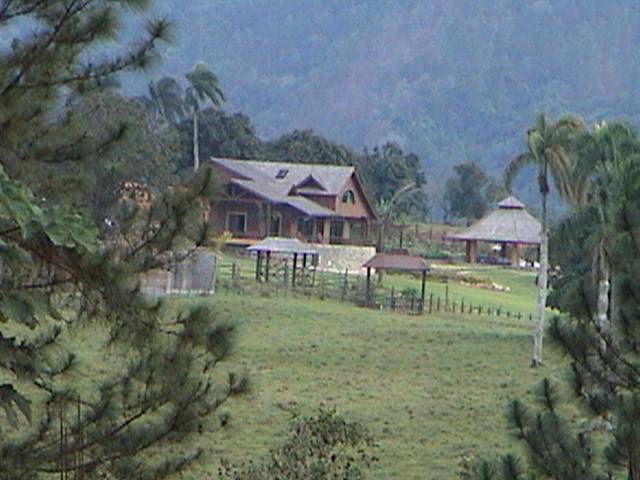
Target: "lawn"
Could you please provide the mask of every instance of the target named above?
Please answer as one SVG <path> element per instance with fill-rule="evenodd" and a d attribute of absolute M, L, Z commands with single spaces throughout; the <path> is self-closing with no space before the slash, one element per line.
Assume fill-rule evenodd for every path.
<path fill-rule="evenodd" d="M 223 407 L 223 411 L 231 413 L 233 421 L 223 430 L 206 433 L 207 460 L 191 474 L 194 479 L 218 478 L 216 466 L 222 456 L 231 460 L 258 459 L 283 438 L 292 410 L 310 414 L 321 406 L 335 408 L 349 420 L 358 421 L 367 426 L 378 441 L 379 461 L 370 473 L 371 478 L 456 479 L 461 457 L 465 455 L 491 456 L 517 448 L 508 434 L 504 413 L 511 397 L 532 397 L 531 391 L 544 376 L 560 377 L 566 371 L 558 353 L 550 347 L 546 347 L 546 367 L 536 370 L 529 369 L 531 342 L 528 322 L 503 317 L 465 316 L 449 314 L 409 316 L 360 308 L 344 303 L 303 298 L 287 295 L 261 296 L 238 295 L 226 290 L 201 301 L 212 305 L 218 315 L 238 325 L 237 349 L 231 360 L 223 367 L 247 372 L 253 384 L 250 394 Z M 464 295 L 476 295 L 477 301 L 496 302 L 530 313 L 533 300 L 532 275 L 500 269 L 481 269 L 478 273 L 511 288 L 507 293 L 459 286 Z M 177 307 L 199 300 L 193 299 L 172 299 Z M 386 277 L 384 281 L 406 282 L 410 279 Z"/>

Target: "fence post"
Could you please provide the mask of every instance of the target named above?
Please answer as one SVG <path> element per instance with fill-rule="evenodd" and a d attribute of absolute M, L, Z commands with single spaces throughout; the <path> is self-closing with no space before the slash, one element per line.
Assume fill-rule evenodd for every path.
<path fill-rule="evenodd" d="M 391 292 L 390 307 L 392 311 L 395 311 L 395 291 L 393 286 L 391 289 Z"/>
<path fill-rule="evenodd" d="M 480 304 L 478 307 L 478 314 L 481 315 L 482 315 L 482 307 Z"/>
<path fill-rule="evenodd" d="M 415 302 L 416 298 L 415 293 L 412 292 L 411 295 L 411 311 L 413 312 L 415 308 Z"/>
<path fill-rule="evenodd" d="M 473 306 L 471 302 L 469 305 L 469 314 L 472 314 L 473 312 Z"/>
<path fill-rule="evenodd" d="M 343 285 L 342 286 L 341 300 L 344 301 L 345 299 L 348 287 L 348 269 L 345 269 Z"/>
<path fill-rule="evenodd" d="M 521 312 L 518 312 L 518 320 L 520 321 L 522 317 L 522 316 Z"/>
<path fill-rule="evenodd" d="M 429 312 L 431 315 L 433 308 L 433 302 L 434 294 L 432 293 L 430 293 L 429 302 Z"/>
<path fill-rule="evenodd" d="M 449 309 L 449 289 L 448 284 L 445 284 L 445 311 L 446 313 Z"/>
<path fill-rule="evenodd" d="M 285 288 L 288 286 L 288 276 L 289 278 L 288 271 L 288 262 L 286 258 L 285 257 L 284 264 L 284 273 L 283 284 Z"/>
<path fill-rule="evenodd" d="M 436 308 L 437 312 L 440 312 L 440 297 L 437 297 L 437 301 Z"/>

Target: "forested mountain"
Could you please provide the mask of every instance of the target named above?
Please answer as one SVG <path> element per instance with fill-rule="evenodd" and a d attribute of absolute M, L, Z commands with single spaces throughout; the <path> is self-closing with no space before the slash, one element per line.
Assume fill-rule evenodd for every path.
<path fill-rule="evenodd" d="M 297 129 L 309 129 L 360 150 L 392 140 L 418 155 L 426 165 L 428 178 L 443 168 L 448 175 L 453 165 L 472 159 L 495 175 L 511 156 L 522 149 L 523 133 L 538 111 L 553 114 L 572 110 L 591 121 L 605 117 L 623 117 L 635 122 L 640 105 L 637 87 L 640 69 L 640 11 L 636 0 L 447 0 L 430 1 L 340 0 L 216 0 L 159 0 L 157 9 L 175 19 L 177 28 L 176 42 L 163 53 L 163 63 L 153 75 L 179 75 L 188 72 L 197 61 L 204 61 L 216 71 L 228 100 L 226 110 L 246 112 L 264 139 Z M 145 88 L 144 79 L 124 84 L 126 91 L 140 93 Z"/>

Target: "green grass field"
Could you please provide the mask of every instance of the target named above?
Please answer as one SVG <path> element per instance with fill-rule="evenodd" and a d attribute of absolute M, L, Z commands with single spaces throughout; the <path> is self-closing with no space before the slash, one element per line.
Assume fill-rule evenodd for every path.
<path fill-rule="evenodd" d="M 546 347 L 546 367 L 536 370 L 529 369 L 531 338 L 528 321 L 475 315 L 469 316 L 448 314 L 412 316 L 369 310 L 344 303 L 295 297 L 291 295 L 253 296 L 222 291 L 206 299 L 172 299 L 177 307 L 201 300 L 213 306 L 218 315 L 238 325 L 237 347 L 232 359 L 222 367 L 247 372 L 253 384 L 250 394 L 223 407 L 223 411 L 233 414 L 231 424 L 223 430 L 206 433 L 207 460 L 192 473 L 192 478 L 217 478 L 217 464 L 222 456 L 234 461 L 258 459 L 283 438 L 290 416 L 289 410 L 311 413 L 321 406 L 335 408 L 349 420 L 355 420 L 367 426 L 379 443 L 377 454 L 380 460 L 370 472 L 370 478 L 427 479 L 456 479 L 461 456 L 492 456 L 519 448 L 506 432 L 505 407 L 512 396 L 532 399 L 531 391 L 543 377 L 564 375 L 565 367 L 556 351 Z M 516 310 L 529 313 L 533 304 L 533 279 L 530 273 L 477 267 L 474 273 L 511 288 L 509 292 L 499 292 L 449 283 L 450 293 L 458 292 L 479 302 L 509 305 Z M 401 285 L 414 279 L 388 276 L 384 279 Z M 430 289 L 443 287 L 432 283 Z"/>

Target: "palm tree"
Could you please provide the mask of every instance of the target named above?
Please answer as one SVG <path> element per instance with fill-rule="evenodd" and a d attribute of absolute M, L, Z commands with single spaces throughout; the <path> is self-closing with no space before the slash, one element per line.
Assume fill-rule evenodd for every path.
<path fill-rule="evenodd" d="M 597 124 L 593 131 L 587 132 L 580 136 L 576 144 L 576 151 L 579 159 L 578 168 L 580 174 L 589 179 L 589 199 L 593 201 L 598 213 L 599 229 L 592 234 L 594 271 L 596 275 L 598 289 L 596 319 L 596 326 L 601 331 L 607 329 L 610 324 L 609 317 L 609 295 L 615 281 L 611 266 L 607 228 L 611 220 L 609 212 L 611 208 L 610 193 L 610 187 L 614 178 L 624 172 L 626 160 L 632 155 L 640 152 L 640 147 L 636 133 L 627 125 L 619 122 L 609 124 Z M 611 313 L 615 316 L 616 310 L 614 304 L 616 295 L 614 290 L 611 295 L 612 301 Z"/>
<path fill-rule="evenodd" d="M 224 96 L 219 86 L 219 82 L 217 76 L 203 64 L 201 63 L 195 66 L 193 71 L 187 74 L 186 77 L 190 85 L 186 91 L 185 98 L 185 103 L 192 117 L 193 127 L 193 162 L 194 170 L 198 170 L 200 165 L 198 133 L 198 113 L 202 105 L 209 100 L 215 107 L 220 108 L 225 100 Z"/>
<path fill-rule="evenodd" d="M 397 207 L 400 201 L 418 191 L 419 187 L 414 183 L 410 182 L 396 191 L 390 199 L 381 199 L 377 202 L 376 207 L 379 228 L 378 233 L 377 248 L 380 252 L 384 251 L 386 231 L 388 225 L 391 219 L 397 212 Z"/>
<path fill-rule="evenodd" d="M 547 198 L 550 190 L 549 183 L 549 172 L 562 199 L 573 203 L 577 202 L 586 195 L 588 181 L 576 175 L 576 159 L 571 153 L 571 147 L 577 136 L 585 130 L 584 122 L 576 116 L 565 116 L 554 122 L 549 122 L 544 114 L 537 116 L 535 125 L 526 132 L 527 150 L 510 161 L 504 172 L 505 185 L 509 191 L 514 180 L 524 167 L 532 164 L 538 167 L 538 184 L 541 197 L 542 219 L 539 271 L 537 279 L 537 292 L 534 317 L 534 342 L 532 366 L 536 367 L 542 364 L 542 352 L 544 329 L 544 319 L 547 296 L 548 278 L 548 233 Z"/>
<path fill-rule="evenodd" d="M 164 77 L 156 82 L 150 82 L 148 89 L 151 102 L 145 102 L 148 106 L 154 120 L 164 119 L 170 123 L 177 123 L 185 119 L 185 104 L 183 96 L 183 90 L 176 80 L 170 77 Z"/>

